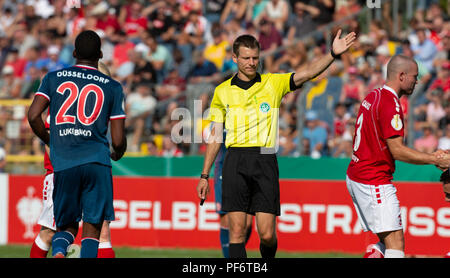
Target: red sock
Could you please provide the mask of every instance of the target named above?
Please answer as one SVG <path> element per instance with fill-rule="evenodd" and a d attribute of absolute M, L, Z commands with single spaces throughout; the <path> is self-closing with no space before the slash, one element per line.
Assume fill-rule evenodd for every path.
<path fill-rule="evenodd" d="M 36 242 L 36 241 L 40 240 L 39 235 L 38 235 L 35 241 L 34 241 L 30 251 L 30 258 L 46 258 L 48 253 L 48 249 L 46 250 L 40 248 Z"/>
<path fill-rule="evenodd" d="M 115 258 L 115 253 L 110 242 L 100 242 L 97 255 L 97 258 Z"/>
<path fill-rule="evenodd" d="M 102 249 L 98 249 L 97 259 L 98 258 L 115 258 L 115 253 L 113 249 L 111 248 L 100 248 Z"/>

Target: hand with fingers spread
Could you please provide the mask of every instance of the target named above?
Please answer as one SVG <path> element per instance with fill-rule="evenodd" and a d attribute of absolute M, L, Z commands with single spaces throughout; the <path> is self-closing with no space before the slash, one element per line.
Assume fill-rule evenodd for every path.
<path fill-rule="evenodd" d="M 316 60 L 305 68 L 300 69 L 294 74 L 293 79 L 296 86 L 298 88 L 304 83 L 318 76 L 326 70 L 334 61 L 338 57 L 352 46 L 356 39 L 356 33 L 352 32 L 348 34 L 341 38 L 342 31 L 343 30 L 339 29 L 334 39 L 332 44 L 330 53 Z"/>
<path fill-rule="evenodd" d="M 332 51 L 337 57 L 346 51 L 352 46 L 356 39 L 356 33 L 352 32 L 341 38 L 340 37 L 342 33 L 342 29 L 339 29 L 333 41 L 332 47 Z"/>

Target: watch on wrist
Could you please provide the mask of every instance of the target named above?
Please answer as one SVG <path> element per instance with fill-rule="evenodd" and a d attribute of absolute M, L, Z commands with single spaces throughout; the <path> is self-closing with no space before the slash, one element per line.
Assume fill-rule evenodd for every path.
<path fill-rule="evenodd" d="M 201 174 L 200 177 L 202 179 L 204 179 L 208 180 L 209 176 L 208 174 Z"/>

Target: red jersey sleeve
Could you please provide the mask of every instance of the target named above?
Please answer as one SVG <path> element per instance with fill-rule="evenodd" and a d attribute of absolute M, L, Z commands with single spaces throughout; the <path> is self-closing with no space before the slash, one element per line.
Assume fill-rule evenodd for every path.
<path fill-rule="evenodd" d="M 381 103 L 378 107 L 379 111 L 377 111 L 378 116 L 380 125 L 381 133 L 383 139 L 387 139 L 396 136 L 404 136 L 404 124 L 403 113 L 399 99 L 395 95 L 388 93 L 382 95 Z"/>

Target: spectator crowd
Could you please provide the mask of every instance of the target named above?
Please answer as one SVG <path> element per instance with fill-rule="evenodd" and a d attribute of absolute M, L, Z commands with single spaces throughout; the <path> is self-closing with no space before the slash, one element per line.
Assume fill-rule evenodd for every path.
<path fill-rule="evenodd" d="M 347 0 L 87 0 L 0 0 L 0 154 L 42 154 L 42 144 L 33 136 L 25 118 L 28 100 L 32 99 L 41 79 L 47 72 L 56 70 L 75 64 L 72 55 L 74 38 L 83 29 L 95 30 L 102 39 L 103 63 L 108 66 L 114 78 L 122 83 L 126 97 L 128 152 L 138 152 L 145 155 L 180 156 L 192 153 L 190 142 L 174 142 L 171 138 L 173 128 L 181 123 L 189 126 L 191 121 L 181 118 L 174 119 L 172 112 L 179 108 L 193 109 L 192 100 L 201 100 L 201 115 L 208 108 L 215 86 L 229 77 L 237 68 L 232 59 L 231 45 L 236 37 L 245 33 L 253 34 L 261 43 L 261 72 L 289 72 L 302 70 L 328 51 L 326 36 L 330 32 L 335 34 L 337 26 L 343 28 L 345 32 L 355 31 L 358 35 L 358 42 L 326 71 L 298 91 L 287 95 L 280 108 L 280 155 L 323 157 L 351 157 L 351 146 L 356 114 L 362 99 L 372 90 L 383 85 L 387 62 L 392 55 L 400 53 L 414 57 L 418 64 L 420 72 L 418 94 L 413 103 L 402 97 L 401 103 L 407 122 L 413 117 L 413 135 L 407 137 L 418 150 L 431 152 L 439 148 L 450 149 L 450 34 L 449 7 L 446 1 L 420 0 L 414 2 L 414 12 L 411 18 L 403 18 L 400 32 L 394 33 L 390 1 L 385 1 L 382 8 L 383 20 L 362 21 L 366 13 L 360 13 L 365 7 L 367 1 Z M 207 133 L 208 123 L 200 119 L 199 129 L 191 132 Z M 298 97 L 305 97 L 305 107 L 298 107 Z M 204 144 L 200 144 L 196 154 L 204 152 Z M 299 119 L 304 120 L 301 132 L 298 123 Z M 305 112 L 304 117 L 300 117 L 299 109 Z"/>

